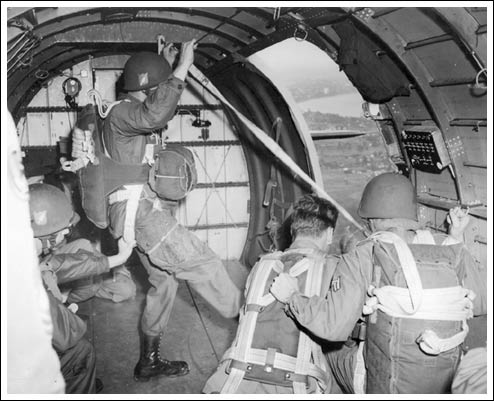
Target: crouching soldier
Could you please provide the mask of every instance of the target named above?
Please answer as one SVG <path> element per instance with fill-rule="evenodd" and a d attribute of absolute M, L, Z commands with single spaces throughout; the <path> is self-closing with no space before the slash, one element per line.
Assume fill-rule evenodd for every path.
<path fill-rule="evenodd" d="M 98 252 L 88 239 L 78 239 L 68 243 L 66 237 L 70 232 L 71 228 L 80 220 L 79 215 L 75 213 L 71 204 L 65 193 L 50 184 L 32 184 L 30 188 L 31 223 L 37 244 L 43 256 L 40 265 L 44 279 L 55 282 L 58 291 L 64 294 L 64 299 L 71 303 L 82 302 L 94 296 L 120 302 L 135 296 L 136 288 L 129 271 L 122 264 L 127 258 L 112 256 L 108 257 Z M 126 250 L 130 254 L 131 250 Z"/>
<path fill-rule="evenodd" d="M 328 201 L 307 194 L 298 201 L 291 218 L 291 233 L 294 240 L 287 251 L 264 255 L 254 267 L 247 280 L 246 290 L 246 302 L 241 311 L 240 321 L 235 340 L 230 348 L 225 354 L 217 370 L 208 380 L 203 391 L 207 393 L 269 393 L 273 394 L 320 393 L 325 391 L 329 380 L 328 368 L 320 346 L 314 339 L 299 326 L 305 326 L 303 321 L 285 313 L 283 303 L 276 300 L 269 291 L 273 279 L 281 272 L 285 272 L 303 296 L 319 295 L 324 281 L 330 278 L 335 265 L 334 258 L 326 256 L 328 246 L 331 242 L 338 212 Z"/>
<path fill-rule="evenodd" d="M 79 241 L 82 245 L 69 248 L 76 253 L 58 253 L 59 249 L 64 249 L 65 237 L 69 231 L 70 227 L 77 223 L 79 216 L 74 212 L 68 199 L 64 193 L 56 187 L 46 184 L 35 184 L 30 187 L 30 205 L 31 223 L 40 260 L 40 265 L 43 281 L 47 292 L 50 305 L 50 312 L 53 324 L 53 333 L 52 344 L 60 359 L 62 374 L 66 383 L 66 393 L 82 394 L 87 393 L 94 393 L 101 389 L 102 385 L 95 377 L 95 355 L 93 346 L 84 337 L 87 330 L 86 323 L 76 314 L 77 304 L 65 305 L 66 298 L 62 294 L 57 284 L 97 274 L 108 272 L 112 268 L 120 265 L 126 261 L 132 251 L 132 246 L 121 240 L 119 244 L 119 254 L 108 257 L 91 250 L 83 241 Z"/>

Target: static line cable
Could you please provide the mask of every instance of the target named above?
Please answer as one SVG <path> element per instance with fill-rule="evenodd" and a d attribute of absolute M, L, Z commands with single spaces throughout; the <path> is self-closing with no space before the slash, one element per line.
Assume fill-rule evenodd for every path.
<path fill-rule="evenodd" d="M 22 64 L 22 59 L 27 55 L 29 51 L 39 44 L 39 42 L 35 39 L 28 45 L 26 45 L 27 49 L 20 55 L 8 69 L 7 72 L 8 74 L 20 61 Z"/>
<path fill-rule="evenodd" d="M 189 71 L 194 79 L 200 83 L 212 94 L 229 107 L 250 130 L 264 145 L 269 150 L 287 167 L 295 174 L 295 177 L 299 177 L 315 191 L 317 195 L 331 202 L 346 219 L 360 230 L 367 235 L 368 233 L 366 229 L 354 219 L 352 215 L 335 200 L 296 164 L 293 160 L 273 139 L 236 109 L 214 86 L 209 85 L 210 81 L 198 68 L 192 65 Z"/>
<path fill-rule="evenodd" d="M 18 48 L 15 52 L 15 53 L 10 56 L 10 58 L 8 58 L 7 63 L 8 63 L 12 62 L 19 53 L 23 51 L 26 46 L 32 42 L 33 38 L 27 38 Z M 11 51 L 14 50 L 12 47 Z"/>
<path fill-rule="evenodd" d="M 27 35 L 29 31 L 27 31 L 23 33 L 19 38 L 7 51 L 10 52 L 14 49 L 17 45 L 24 37 L 25 36 Z"/>
<path fill-rule="evenodd" d="M 209 342 L 214 354 L 216 359 L 219 364 L 220 360 L 220 359 L 216 351 L 211 338 L 208 331 L 202 316 L 197 304 L 194 298 L 194 296 L 191 290 L 188 282 L 186 280 L 186 285 L 190 294 L 195 308 L 197 312 Z"/>

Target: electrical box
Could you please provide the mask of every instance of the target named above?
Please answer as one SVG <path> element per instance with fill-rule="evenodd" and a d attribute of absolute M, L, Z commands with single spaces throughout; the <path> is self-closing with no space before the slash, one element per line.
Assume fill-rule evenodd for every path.
<path fill-rule="evenodd" d="M 445 141 L 439 128 L 435 126 L 412 126 L 404 129 L 402 133 L 402 140 L 403 144 L 413 168 L 433 173 L 439 173 L 445 168 L 451 164 L 451 162 Z"/>

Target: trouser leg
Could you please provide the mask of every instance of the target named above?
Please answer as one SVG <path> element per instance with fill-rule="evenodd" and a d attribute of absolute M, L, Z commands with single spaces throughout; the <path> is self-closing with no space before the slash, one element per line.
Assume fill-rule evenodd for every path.
<path fill-rule="evenodd" d="M 236 317 L 239 313 L 241 303 L 242 295 L 240 291 L 231 280 L 221 260 L 211 261 L 208 267 L 204 265 L 199 268 L 205 268 L 209 270 L 208 275 L 208 279 L 204 280 L 197 280 L 189 279 L 188 281 L 191 287 L 205 300 L 224 317 L 229 318 Z M 185 275 L 178 274 L 177 277 L 189 276 L 188 271 Z"/>
<path fill-rule="evenodd" d="M 178 286 L 178 282 L 174 276 L 168 272 L 161 270 L 157 267 L 152 265 L 147 256 L 138 250 L 139 257 L 149 276 L 148 280 L 151 286 L 146 295 L 146 302 L 141 321 L 141 327 L 144 334 L 153 336 L 158 335 L 166 328 L 173 306 Z"/>
<path fill-rule="evenodd" d="M 66 393 L 71 394 L 91 394 L 96 393 L 95 382 L 95 366 L 96 362 L 94 348 L 86 339 L 82 338 L 76 345 L 63 353 L 59 354 L 62 374 L 66 383 Z"/>
<path fill-rule="evenodd" d="M 131 274 L 128 270 L 125 265 L 123 265 L 112 269 L 111 276 L 103 279 L 100 284 L 95 295 L 97 297 L 111 300 L 116 303 L 124 301 L 135 297 L 136 291 L 136 285 L 132 278 Z"/>
<path fill-rule="evenodd" d="M 229 318 L 237 316 L 241 305 L 242 293 L 234 284 L 221 260 L 207 245 L 202 242 L 191 232 L 179 225 L 174 230 L 163 242 L 157 250 L 149 255 L 150 259 L 156 263 L 166 264 L 175 261 L 172 268 L 176 278 L 188 281 L 192 288 L 223 316 Z"/>
<path fill-rule="evenodd" d="M 226 317 L 232 317 L 237 315 L 241 304 L 242 294 L 232 281 L 219 257 L 204 243 L 192 233 L 178 223 L 168 210 L 153 210 L 142 219 L 136 227 L 136 239 L 139 245 L 146 253 L 152 263 L 161 269 L 173 273 L 176 278 L 186 280 L 220 313 Z"/>
<path fill-rule="evenodd" d="M 358 344 L 350 341 L 346 343 L 339 343 L 338 346 L 333 342 L 334 349 L 326 353 L 327 360 L 334 378 L 343 392 L 347 394 L 355 394 L 354 382 L 354 378 L 357 359 Z"/>
<path fill-rule="evenodd" d="M 178 287 L 178 283 L 173 275 L 165 271 L 159 269 L 151 263 L 146 255 L 139 251 L 138 254 L 142 263 L 149 275 L 149 280 L 151 287 L 148 291 L 146 298 L 146 303 L 141 322 L 143 337 L 141 341 L 141 350 L 139 360 L 134 370 L 134 379 L 140 381 L 146 381 L 155 376 L 166 376 L 171 377 L 184 375 L 189 372 L 189 368 L 186 362 L 182 361 L 170 361 L 162 357 L 161 348 L 162 335 L 170 316 Z"/>

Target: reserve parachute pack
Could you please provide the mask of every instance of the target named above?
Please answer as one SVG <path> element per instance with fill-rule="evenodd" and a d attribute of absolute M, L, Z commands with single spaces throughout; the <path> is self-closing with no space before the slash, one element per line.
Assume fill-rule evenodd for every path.
<path fill-rule="evenodd" d="M 167 143 L 164 148 L 157 151 L 154 158 L 154 164 L 149 173 L 149 183 L 152 189 L 158 196 L 162 198 L 176 201 L 185 198 L 188 194 L 195 186 L 197 182 L 197 173 L 194 158 L 192 152 L 188 149 L 181 145 L 176 143 Z"/>

